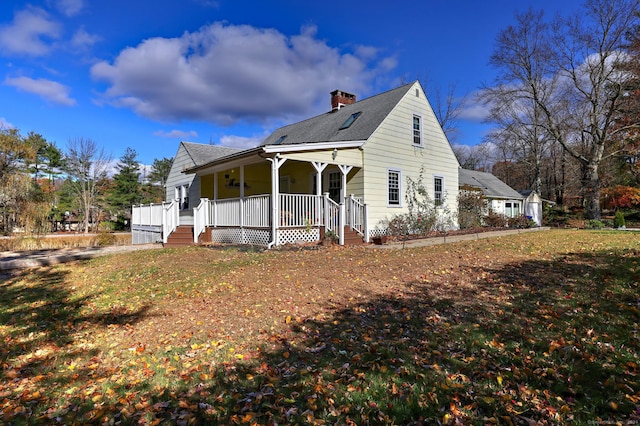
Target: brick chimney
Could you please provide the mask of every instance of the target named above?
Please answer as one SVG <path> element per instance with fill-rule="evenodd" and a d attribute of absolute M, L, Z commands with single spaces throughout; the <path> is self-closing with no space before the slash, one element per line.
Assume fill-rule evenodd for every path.
<path fill-rule="evenodd" d="M 356 102 L 356 97 L 355 95 L 338 90 L 335 90 L 329 94 L 331 94 L 331 111 L 335 111 L 346 105 L 352 104 Z"/>

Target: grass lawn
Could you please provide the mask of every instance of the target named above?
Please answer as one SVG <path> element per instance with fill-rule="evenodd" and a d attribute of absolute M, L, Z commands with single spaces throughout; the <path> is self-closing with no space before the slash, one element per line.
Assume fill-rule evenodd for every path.
<path fill-rule="evenodd" d="M 250 250 L 197 247 L 133 252 L 29 271 L 0 280 L 0 423 L 17 424 L 277 424 L 491 424 L 518 425 L 551 424 L 636 424 L 640 419 L 639 334 L 640 233 L 570 230 L 529 233 L 500 238 L 401 250 L 338 247 L 263 252 Z"/>

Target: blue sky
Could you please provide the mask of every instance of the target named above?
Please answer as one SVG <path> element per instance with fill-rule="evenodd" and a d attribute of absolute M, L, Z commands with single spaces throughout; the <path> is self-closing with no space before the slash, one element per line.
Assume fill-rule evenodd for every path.
<path fill-rule="evenodd" d="M 474 94 L 484 83 L 491 84 L 494 72 L 488 64 L 497 33 L 514 22 L 514 13 L 530 8 L 543 9 L 548 16 L 567 13 L 581 6 L 577 1 L 538 0 L 534 1 L 471 1 L 455 0 L 393 1 L 371 0 L 304 2 L 290 0 L 260 1 L 218 0 L 36 0 L 27 2 L 0 0 L 0 126 L 18 128 L 24 135 L 33 130 L 64 149 L 69 139 L 92 138 L 117 160 L 129 146 L 137 151 L 139 161 L 149 165 L 154 158 L 173 157 L 181 140 L 249 148 L 260 143 L 273 129 L 329 110 L 329 92 L 337 88 L 357 95 L 359 100 L 420 78 L 445 91 L 452 84 L 459 96 Z M 462 116 L 455 144 L 472 145 L 480 143 L 487 126 L 481 125 L 482 108 L 469 101 Z"/>

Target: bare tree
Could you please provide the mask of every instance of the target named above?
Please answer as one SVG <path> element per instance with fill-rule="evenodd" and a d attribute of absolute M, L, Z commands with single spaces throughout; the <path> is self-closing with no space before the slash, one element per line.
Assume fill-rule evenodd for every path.
<path fill-rule="evenodd" d="M 600 219 L 600 187 L 599 166 L 607 157 L 618 154 L 613 133 L 625 130 L 613 126 L 624 92 L 621 74 L 615 65 L 624 58 L 622 51 L 626 30 L 634 25 L 640 0 L 587 0 L 580 14 L 567 18 L 559 17 L 549 25 L 543 20 L 543 14 L 530 11 L 516 16 L 518 25 L 509 27 L 499 34 L 491 62 L 499 71 L 497 87 L 487 92 L 496 104 L 511 104 L 513 108 L 523 108 L 530 113 L 519 115 L 530 119 L 526 123 L 540 130 L 562 146 L 565 151 L 580 163 L 582 184 L 587 218 Z"/>
<path fill-rule="evenodd" d="M 456 84 L 452 83 L 447 88 L 445 95 L 441 87 L 434 84 L 427 74 L 423 75 L 418 74 L 418 79 L 426 93 L 426 95 L 433 109 L 434 113 L 450 144 L 454 145 L 457 138 L 459 121 L 459 117 L 463 110 L 468 96 L 456 96 Z M 407 79 L 403 76 L 400 80 L 402 84 L 407 83 Z"/>
<path fill-rule="evenodd" d="M 98 196 L 101 190 L 107 176 L 108 167 L 111 159 L 93 140 L 85 138 L 77 138 L 69 141 L 68 146 L 68 151 L 65 162 L 65 171 L 69 179 L 71 189 L 77 201 L 80 212 L 83 218 L 83 232 L 88 233 L 90 228 L 92 209 L 96 208 Z"/>

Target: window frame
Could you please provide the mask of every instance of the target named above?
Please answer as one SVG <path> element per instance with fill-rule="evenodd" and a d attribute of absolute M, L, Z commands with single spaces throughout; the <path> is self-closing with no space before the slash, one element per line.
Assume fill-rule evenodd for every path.
<path fill-rule="evenodd" d="M 412 130 L 412 146 L 417 147 L 424 147 L 423 128 L 423 116 L 417 113 L 412 113 L 412 125 L 411 123 Z M 415 128 L 416 118 L 418 123 L 418 129 Z M 416 137 L 419 141 L 419 143 L 416 143 Z"/>
<path fill-rule="evenodd" d="M 387 186 L 387 207 L 394 208 L 398 208 L 402 207 L 402 170 L 393 168 L 388 168 L 387 171 L 386 188 Z M 391 189 L 392 191 L 391 182 L 391 175 L 396 173 L 397 177 L 397 188 L 392 188 L 397 191 L 397 202 L 394 200 L 392 203 L 391 196 Z"/>
<path fill-rule="evenodd" d="M 442 207 L 444 203 L 445 185 L 445 180 L 444 176 L 438 175 L 433 175 L 433 199 L 435 207 Z M 437 190 L 437 181 L 441 182 L 440 183 L 440 191 Z"/>

